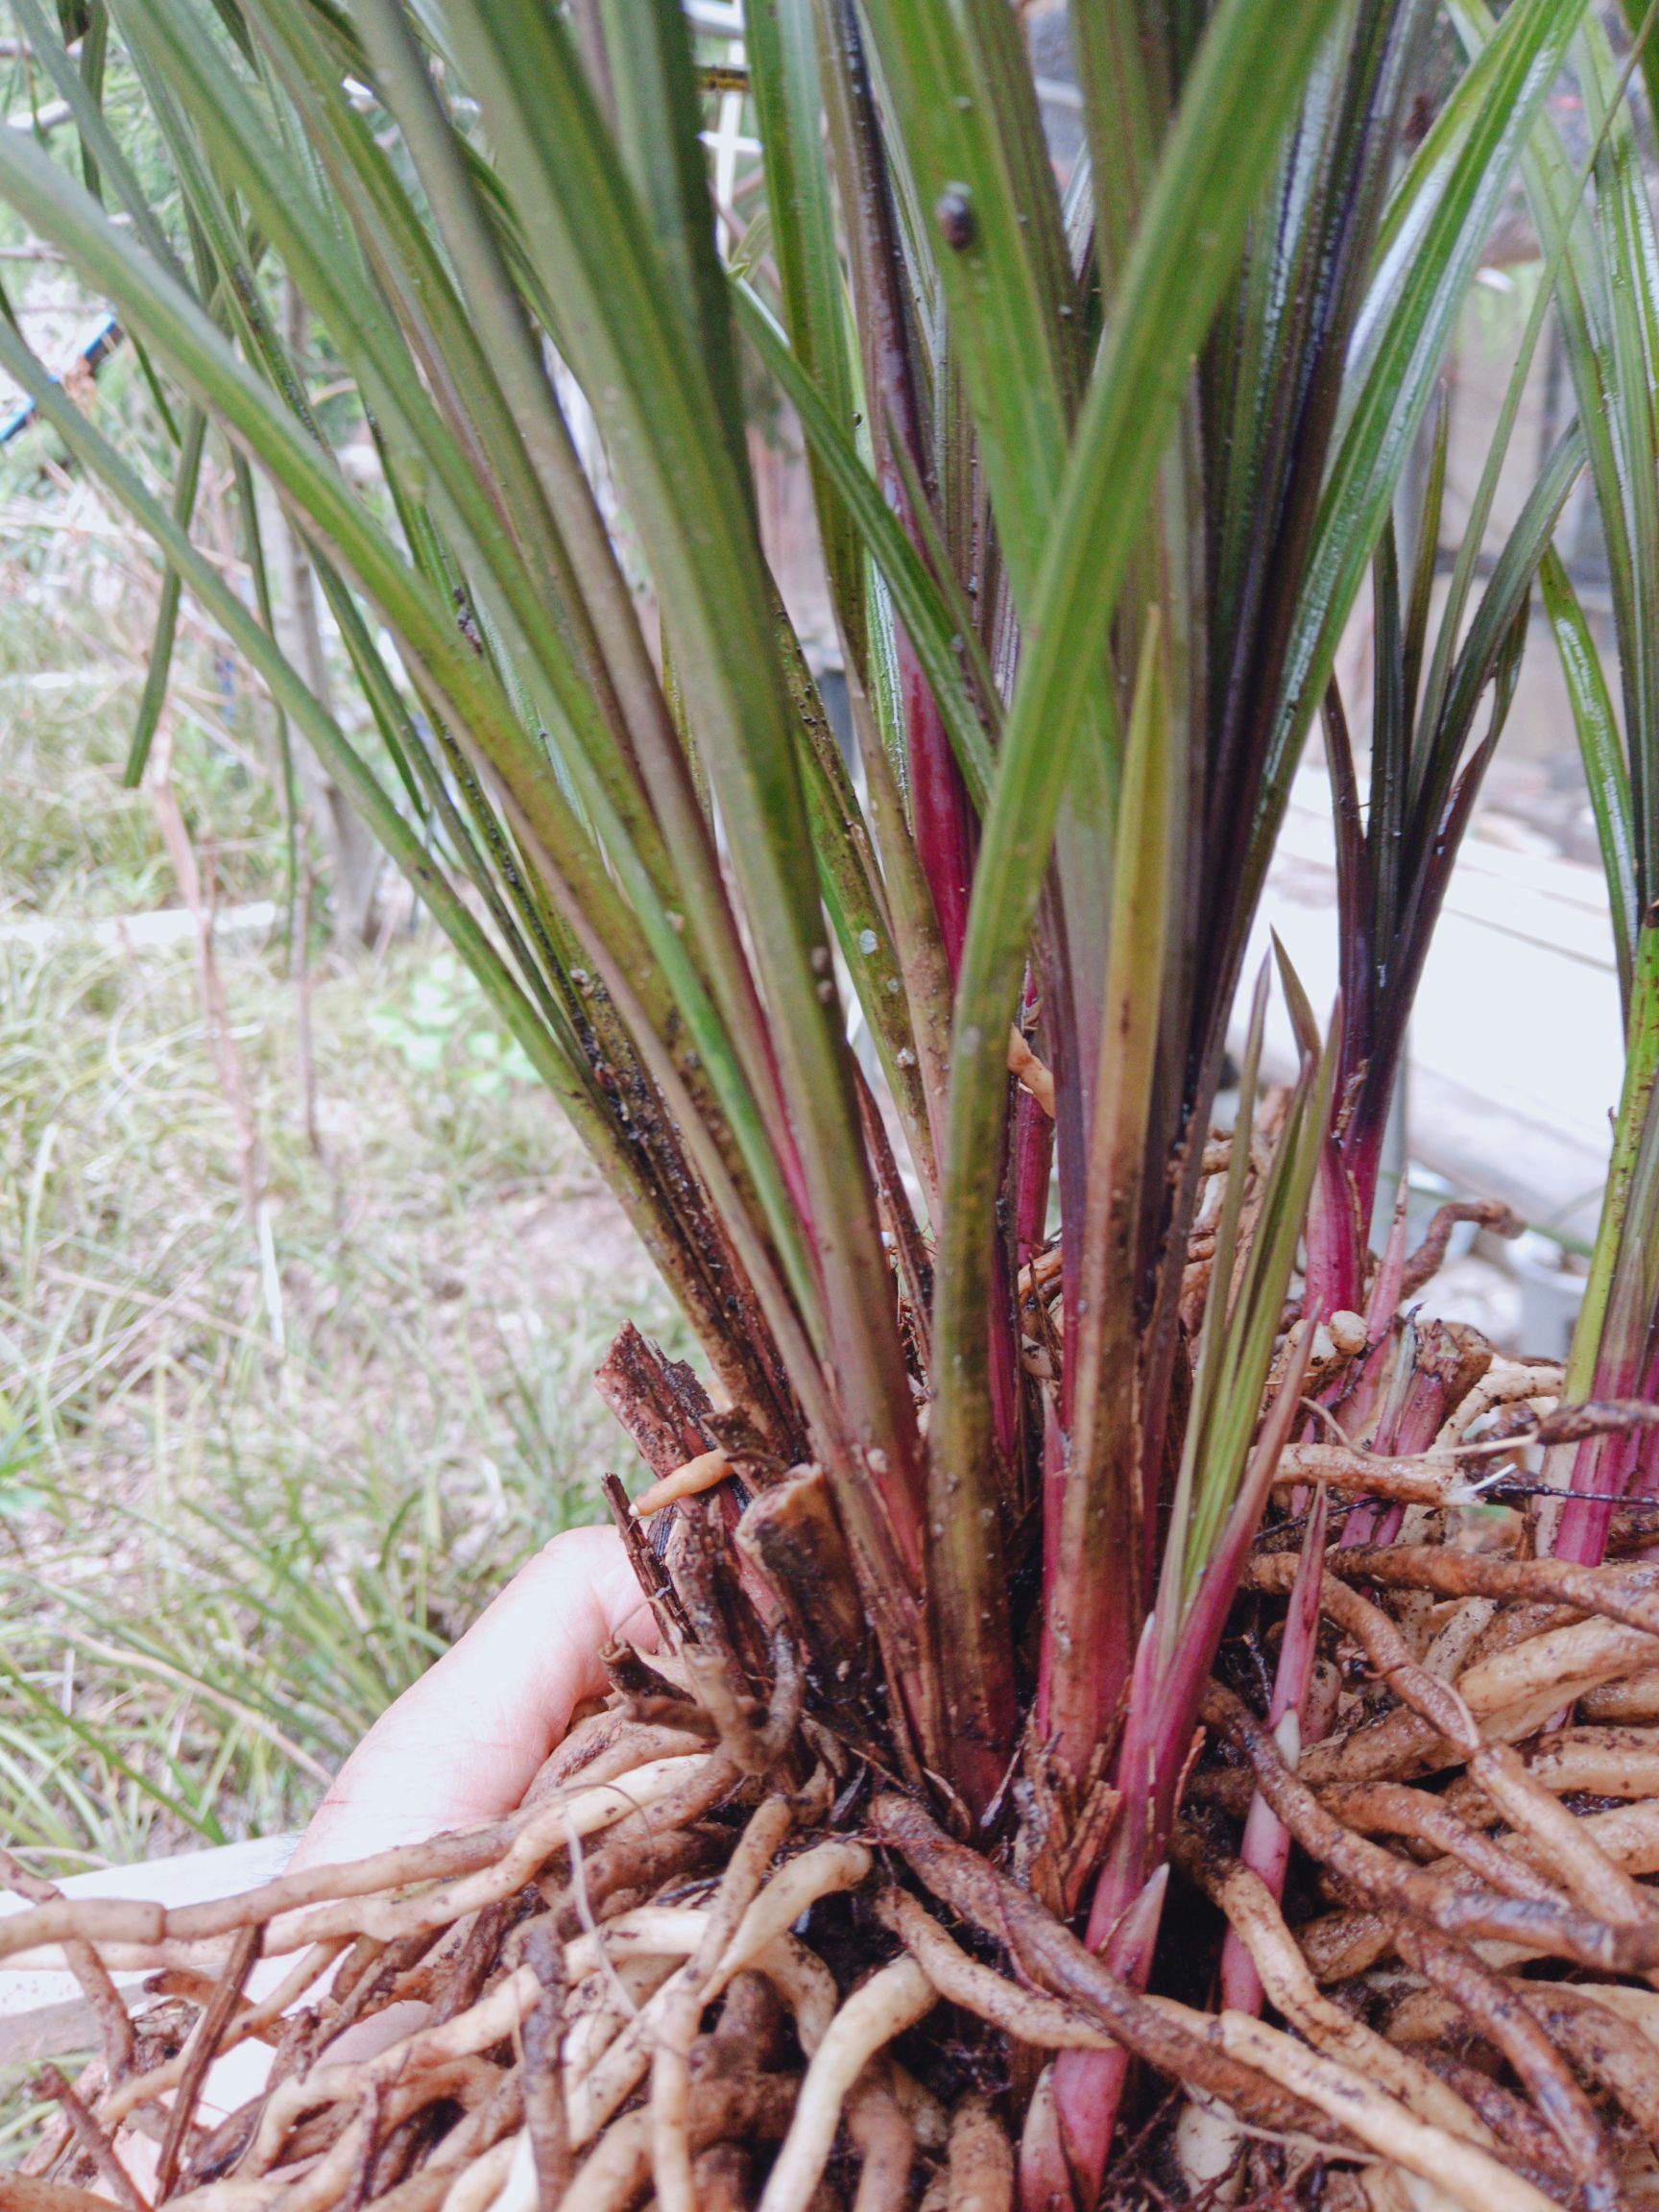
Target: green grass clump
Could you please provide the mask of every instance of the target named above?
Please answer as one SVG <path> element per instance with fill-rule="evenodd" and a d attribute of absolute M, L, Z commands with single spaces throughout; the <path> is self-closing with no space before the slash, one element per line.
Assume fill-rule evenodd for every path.
<path fill-rule="evenodd" d="M 25 562 L 28 545 L 12 539 L 3 571 L 7 589 L 0 631 L 0 922 L 45 914 L 109 918 L 179 902 L 150 793 L 123 788 L 120 777 L 134 721 L 155 578 L 144 555 L 125 597 L 109 610 L 73 595 L 60 576 L 37 581 Z M 172 779 L 187 824 L 212 872 L 223 905 L 281 897 L 284 872 L 279 806 L 252 694 L 243 672 L 199 650 L 188 653 L 172 719 Z"/>

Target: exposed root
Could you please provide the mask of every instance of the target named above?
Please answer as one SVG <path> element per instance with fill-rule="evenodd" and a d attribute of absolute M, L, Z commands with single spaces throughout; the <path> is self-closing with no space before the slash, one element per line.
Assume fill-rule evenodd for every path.
<path fill-rule="evenodd" d="M 1659 1908 L 1599 1846 L 1596 1841 L 1529 1773 L 1509 1743 L 1485 1742 L 1465 1700 L 1454 1689 L 1418 1663 L 1402 1632 L 1387 1615 L 1332 1575 L 1324 1588 L 1324 1611 L 1361 1644 L 1372 1665 L 1400 1699 L 1463 1753 L 1470 1777 L 1518 1831 L 1527 1836 L 1572 1897 L 1601 1920 L 1627 1926 L 1656 1925 Z"/>
<path fill-rule="evenodd" d="M 36 2095 L 57 2102 L 69 2125 L 73 2140 L 90 2161 L 106 2188 L 126 2212 L 151 2212 L 150 2201 L 136 2184 L 117 2154 L 107 2131 L 57 2068 L 49 2065 L 37 2076 L 35 2084 Z"/>
<path fill-rule="evenodd" d="M 632 1772 L 625 1790 L 611 1782 L 524 1811 L 501 1821 L 391 1849 L 358 1862 L 284 1876 L 246 1895 L 169 1910 L 157 1904 L 97 1900 L 53 1901 L 0 1921 L 0 1954 L 23 1964 L 55 1964 L 55 1947 L 80 1938 L 96 1944 L 107 1964 L 122 1968 L 171 1964 L 170 1952 L 227 1938 L 252 1922 L 263 1924 L 265 1956 L 283 1955 L 338 1937 L 370 1935 L 386 1941 L 420 1931 L 441 1929 L 490 1904 L 511 1897 L 574 1837 L 579 1839 L 667 1798 L 685 1785 L 717 1779 L 723 1795 L 739 1777 L 707 1751 L 659 1761 Z M 414 1897 L 401 1893 L 417 1883 L 434 1885 Z"/>
<path fill-rule="evenodd" d="M 1545 1902 L 1556 1895 L 1550 1883 L 1513 1853 L 1463 1820 L 1440 1797 L 1400 1783 L 1374 1783 L 1321 1792 L 1321 1803 L 1344 1825 L 1366 1835 L 1388 1834 L 1409 1839 L 1460 1863 L 1493 1889 L 1516 1897 Z"/>
<path fill-rule="evenodd" d="M 890 2064 L 883 2055 L 872 2059 L 847 2100 L 847 2128 L 860 2162 L 854 2212 L 903 2212 L 910 2200 L 910 2179 L 916 2146 L 915 2129 L 892 2086 Z"/>
<path fill-rule="evenodd" d="M 1054 2049 L 1119 2046 L 1174 2079 L 1190 2080 L 1270 2128 L 1318 2128 L 1316 2116 L 1190 2032 L 1181 2014 L 1142 1996 L 1117 1978 L 1045 1909 L 977 1855 L 949 1839 L 910 1800 L 883 1795 L 871 1808 L 878 1831 L 900 1849 L 928 1889 L 1008 1949 L 1022 1971 L 1064 1999 L 1095 2027 L 1097 2040 L 1091 2046 L 1071 2034 L 1041 2033 L 1038 2045 Z M 1003 1979 L 965 1960 L 947 1994 L 991 2017 L 991 1984 L 1006 1989 Z M 1049 2016 L 1052 2029 L 1060 2030 L 1059 2016 Z"/>
<path fill-rule="evenodd" d="M 1501 1237 L 1511 1238 L 1520 1235 L 1525 1225 L 1501 1200 L 1454 1200 L 1439 1206 L 1418 1248 L 1406 1260 L 1400 1285 L 1399 1303 L 1407 1303 L 1420 1291 L 1443 1264 L 1453 1230 L 1460 1223 L 1473 1222 Z"/>
<path fill-rule="evenodd" d="M 90 1941 L 73 1938 L 63 1945 L 64 1962 L 74 1976 L 98 2025 L 108 2079 L 114 2082 L 131 2067 L 133 2056 L 133 2034 L 127 2009 L 102 1959 Z M 29 1870 L 8 1851 L 0 1848 L 0 1885 L 38 1906 L 62 1902 L 62 1892 L 52 1883 Z"/>
<path fill-rule="evenodd" d="M 695 2152 L 720 2141 L 764 2143 L 777 2140 L 787 2126 L 796 2105 L 799 2085 L 794 2078 L 769 2075 L 733 2085 L 715 2084 L 694 2090 L 687 2117 L 688 2135 Z M 643 2111 L 630 2114 L 612 2128 L 579 2171 L 562 2204 L 561 2212 L 623 2212 L 638 2200 L 648 2185 L 651 2169 L 650 2117 Z"/>
<path fill-rule="evenodd" d="M 946 2212 L 1012 2212 L 1015 2181 L 1014 2152 L 1006 2131 L 985 2099 L 972 2094 L 959 2104 L 950 2126 L 947 2173 Z"/>
<path fill-rule="evenodd" d="M 1525 1835 L 1569 1893 L 1588 1911 L 1614 1925 L 1652 1929 L 1659 1925 L 1659 1905 L 1600 1846 L 1594 1833 L 1562 1807 L 1560 1801 L 1535 1781 L 1510 1744 L 1480 1744 L 1469 1761 L 1469 1774 L 1484 1794 L 1508 1819 L 1518 1834 Z"/>
<path fill-rule="evenodd" d="M 1608 2146 L 1594 2109 L 1546 2034 L 1523 2006 L 1512 1985 L 1466 1949 L 1435 1931 L 1402 1922 L 1394 1936 L 1402 1960 L 1455 1999 L 1464 2013 L 1511 2065 L 1559 2140 L 1573 2173 L 1582 2186 L 1586 2204 L 1609 2212 L 1617 2201 L 1617 2177 Z"/>
<path fill-rule="evenodd" d="M 6 2185 L 9 2212 L 117 2212 L 111 2199 L 66 2184 L 21 2175 L 7 2175 Z"/>
<path fill-rule="evenodd" d="M 872 2058 L 934 2007 L 939 1997 L 929 1978 L 908 1956 L 880 1970 L 843 2005 L 813 2056 L 802 2087 L 794 2118 L 760 2201 L 760 2212 L 805 2212 L 826 2168 L 848 2093 Z"/>
<path fill-rule="evenodd" d="M 750 2201 L 754 2156 L 748 2147 L 733 2142 L 717 2143 L 699 2154 L 694 2162 L 693 2180 L 696 2200 L 702 2212 L 746 2212 Z"/>
<path fill-rule="evenodd" d="M 1408 2053 L 1398 2050 L 1321 1992 L 1273 1898 L 1262 1879 L 1235 1860 L 1219 1860 L 1189 1835 L 1177 1858 L 1222 1909 L 1246 1948 L 1271 2004 L 1311 2045 L 1366 2076 L 1422 2120 L 1496 2154 L 1502 2147 L 1464 2101 Z"/>
<path fill-rule="evenodd" d="M 1474 1596 L 1566 1605 L 1580 1612 L 1659 1634 L 1659 1569 L 1652 1567 L 1593 1569 L 1552 1559 L 1516 1560 L 1437 1547 L 1404 1546 L 1356 1549 L 1330 1554 L 1329 1571 L 1346 1580 L 1367 1580 L 1388 1588 L 1429 1590 L 1445 1597 Z M 1263 1586 L 1281 1573 L 1276 1559 L 1263 1558 L 1252 1569 L 1252 1579 Z"/>
<path fill-rule="evenodd" d="M 671 1986 L 656 2034 L 650 2099 L 652 2169 L 661 2212 L 695 2212 L 688 2117 L 690 2097 L 689 2056 L 716 1966 L 793 1820 L 794 1808 L 786 1798 L 769 1797 L 757 1808 L 731 1858 L 694 1952 Z"/>
<path fill-rule="evenodd" d="M 0 1927 L 0 1952 L 58 1965 L 67 1946 L 97 2009 L 105 2054 L 79 2087 L 49 2078 L 63 2124 L 43 2141 L 17 2212 L 627 2212 L 649 2197 L 665 2212 L 1002 2212 L 1073 2195 L 1051 2080 L 1063 2053 L 1133 2058 L 1113 2202 L 1168 2204 L 1202 2180 L 1198 2202 L 1300 2205 L 1321 2187 L 1328 2206 L 1520 2212 L 1634 2204 L 1659 2169 L 1659 1734 L 1619 1715 L 1659 1712 L 1659 1565 L 1587 1570 L 1427 1544 L 1331 1551 L 1305 1612 L 1333 1733 L 1303 1753 L 1222 1682 L 1209 1687 L 1170 1850 L 1173 1915 L 1200 1889 L 1216 1905 L 1265 1995 L 1268 2020 L 1142 1993 L 1077 1940 L 1063 1883 L 1040 1900 L 1008 1871 L 1033 1863 L 1014 1790 L 995 1832 L 971 1846 L 947 1831 L 962 1811 L 885 1783 L 880 1712 L 841 1619 L 815 1624 L 797 1569 L 835 1540 L 820 1479 L 805 1469 L 774 1479 L 743 1548 L 722 1550 L 718 1507 L 706 1506 L 671 1607 L 703 1640 L 650 1663 L 612 1654 L 613 1703 L 581 1725 L 514 1818 L 185 1911 L 38 1896 Z M 1235 1682 L 1262 1681 L 1296 1556 L 1265 1550 L 1252 1563 L 1240 1634 L 1269 1641 Z M 1297 1852 L 1285 1906 L 1238 1858 L 1240 1819 L 1257 1790 Z M 251 2041 L 273 2051 L 265 2091 L 214 2127 L 201 2116 L 213 2060 Z M 158 2010 L 120 2032 L 111 1966 L 159 1964 Z M 740 1612 L 742 1572 L 781 1582 L 797 1577 L 767 1628 Z M 1411 1463 L 1410 1480 L 1461 1479 L 1455 1440 Z M 250 2003 L 248 1971 L 262 1953 L 283 1960 L 281 1988 Z M 1555 1416 L 1528 1369 L 1530 1434 Z M 1215 1969 L 1217 1950 L 1183 1962 L 1190 1989 Z M 384 2018 L 379 2050 L 342 2036 Z M 1122 1808 L 1103 1784 L 1102 1843 Z"/>
<path fill-rule="evenodd" d="M 1475 2140 L 1416 2118 L 1403 2103 L 1372 2085 L 1358 2071 L 1314 2054 L 1282 2033 L 1235 2012 L 1208 2016 L 1157 1998 L 1142 2001 L 1205 2057 L 1224 2056 L 1232 2083 L 1255 2074 L 1260 2086 L 1225 2100 L 1245 2112 L 1270 2105 L 1277 2122 L 1290 2114 L 1311 2117 L 1319 2134 L 1328 2138 L 1330 2122 L 1341 2131 L 1334 2140 L 1350 2136 L 1441 2186 L 1454 2200 L 1477 2212 L 1498 2205 L 1510 2212 L 1539 2212 L 1551 2201 Z M 1013 1990 L 993 1972 L 967 1959 L 912 1900 L 893 1900 L 884 1911 L 890 1924 L 926 1958 L 940 1993 L 975 2008 L 996 2009 L 1001 2025 L 1040 2037 L 1048 2048 L 1087 2047 L 1091 2025 L 1096 2049 L 1115 2041 L 1083 2011 Z M 1202 2060 L 1185 2079 L 1202 2082 Z"/>
<path fill-rule="evenodd" d="M 562 2053 L 566 1977 L 565 1959 L 544 1919 L 539 1919 L 525 1946 L 526 1960 L 540 1985 L 540 1995 L 523 2022 L 525 2128 L 541 2201 L 549 2206 L 559 2203 L 572 2177 L 573 2166 Z"/>
<path fill-rule="evenodd" d="M 308 1950 L 273 1991 L 257 2004 L 241 2007 L 223 2027 L 211 2053 L 217 2058 L 250 2038 L 274 2038 L 281 2020 L 325 1975 L 345 1948 L 343 1940 Z M 103 2116 L 111 2129 L 118 2128 L 131 2112 L 147 2104 L 154 2104 L 183 2083 L 187 2069 L 199 2060 L 188 2042 L 174 2057 L 141 2075 L 132 2076 L 113 2088 L 102 2104 Z M 209 1999 L 217 1984 L 205 1983 L 203 1994 Z"/>
<path fill-rule="evenodd" d="M 1515 1993 L 1551 2040 L 1583 2075 L 1609 2093 L 1650 2144 L 1659 2149 L 1659 2055 L 1638 2029 L 1598 2001 L 1596 1995 L 1575 1985 L 1515 1982 Z"/>
<path fill-rule="evenodd" d="M 884 1893 L 877 1906 L 880 1917 L 917 1960 L 940 1995 L 998 2028 L 1013 2040 L 1038 2050 L 1115 2048 L 1115 2037 L 1092 2014 L 1064 2001 L 1024 1987 L 968 1957 L 917 1899 L 894 1888 Z"/>
<path fill-rule="evenodd" d="M 1346 1906 L 1293 1932 L 1204 1845 L 1189 1841 L 1183 1859 L 1242 1934 L 1250 1925 L 1270 1998 L 1317 2048 L 1350 2053 L 1371 2080 L 1398 2086 L 1401 2061 L 1462 2108 L 1453 2132 L 1468 2140 L 1470 2120 L 1511 2168 L 1585 2207 L 1633 2202 L 1632 2129 L 1651 2150 L 1659 2081 L 1659 1997 L 1638 1988 L 1524 1979 L 1507 1969 L 1544 1957 L 1593 1969 L 1595 1954 L 1621 1960 L 1618 1971 L 1655 1977 L 1659 1900 L 1639 1877 L 1659 1867 L 1659 1743 L 1643 1728 L 1603 1723 L 1652 1713 L 1659 1574 L 1651 1563 L 1593 1569 L 1422 1545 L 1332 1552 L 1320 1600 L 1330 1630 L 1388 1695 L 1366 1696 L 1362 1724 L 1311 1750 L 1293 1772 L 1270 1734 L 1238 1698 L 1216 1686 L 1205 1698 L 1205 1719 L 1244 1757 L 1247 1773 Z M 1359 1978 L 1399 1981 L 1390 1956 L 1418 1979 L 1365 2064 Z M 1282 1553 L 1258 1556 L 1248 1575 L 1256 1589 L 1289 1595 L 1296 1559 Z M 1237 1814 L 1246 1801 L 1245 1776 L 1214 1767 L 1201 1781 L 1202 1795 Z M 1529 1732 L 1582 1695 L 1594 1718 L 1522 1748 Z M 1455 1638 L 1438 1615 L 1424 1615 L 1422 1594 L 1458 1605 Z M 1409 1787 L 1407 1776 L 1461 1768 L 1443 1791 Z M 1356 1995 L 1334 2006 L 1319 1984 L 1344 1981 Z M 1586 1407 L 1566 1414 L 1598 1422 L 1628 1409 Z M 1416 1856 L 1379 1848 L 1368 1837 L 1400 1838 Z M 1431 2075 L 1401 2041 L 1434 2051 Z M 1362 1598 L 1355 1585 L 1368 1582 L 1398 1609 Z"/>
<path fill-rule="evenodd" d="M 1287 1767 L 1271 1736 L 1232 1694 L 1213 1684 L 1203 1705 L 1205 1719 L 1245 1751 L 1263 1795 L 1297 1840 L 1347 1888 L 1386 1911 L 1406 1913 L 1448 1934 L 1502 1941 L 1522 1940 L 1545 1955 L 1634 1973 L 1659 1964 L 1659 1934 L 1648 1928 L 1615 1928 L 1576 1909 L 1546 1899 L 1513 1898 L 1482 1889 L 1455 1888 L 1345 1829 Z"/>
<path fill-rule="evenodd" d="M 1358 2073 L 1317 2054 L 1280 2032 L 1238 2012 L 1226 2012 L 1212 2023 L 1206 2034 L 1237 2059 L 1267 2071 L 1378 2154 L 1427 2181 L 1469 2212 L 1546 2212 L 1553 2200 L 1486 2152 L 1414 2118 Z"/>
<path fill-rule="evenodd" d="M 1636 1728 L 1584 1726 L 1561 1730 L 1536 1743 L 1527 1759 L 1528 1771 L 1537 1783 L 1557 1795 L 1579 1792 L 1639 1801 L 1659 1795 L 1659 1739 Z"/>

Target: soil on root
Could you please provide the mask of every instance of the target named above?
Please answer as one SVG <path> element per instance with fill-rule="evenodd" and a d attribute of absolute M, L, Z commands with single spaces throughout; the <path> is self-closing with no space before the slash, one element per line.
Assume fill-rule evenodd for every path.
<path fill-rule="evenodd" d="M 43 2079 L 57 2112 L 0 2198 L 29 2212 L 146 2212 L 163 2200 L 193 2212 L 533 2212 L 534 2207 L 973 2212 L 1052 2204 L 1053 2062 L 1064 2053 L 1123 2051 L 1131 2061 L 1103 2201 L 1123 2206 L 1468 2207 L 1470 2212 L 1659 2204 L 1659 1565 L 1638 1549 L 1590 1570 L 1541 1559 L 1525 1456 L 1552 1432 L 1554 1376 L 1486 1358 L 1408 1471 L 1418 1490 L 1396 1525 L 1360 1428 L 1319 1466 L 1344 1526 L 1392 1540 L 1331 1543 L 1317 1585 L 1316 1658 L 1299 1758 L 1263 1719 L 1310 1502 L 1291 1486 L 1256 1550 L 1210 1687 L 1169 1849 L 1170 1884 L 1147 1989 L 1121 1981 L 1015 1876 L 1014 1818 L 987 1843 L 963 1842 L 926 1790 L 904 1786 L 835 1606 L 790 1604 L 790 1558 L 821 1579 L 836 1536 L 812 1473 L 772 1479 L 740 1524 L 729 1488 L 683 1498 L 675 1541 L 634 1548 L 668 1637 L 661 1656 L 613 1652 L 613 1695 L 583 1719 L 513 1817 L 192 1909 L 61 1900 L 45 1884 L 0 1934 L 13 1958 L 60 1945 L 98 2013 L 106 2048 L 77 2082 Z M 265 2085 L 225 2119 L 209 2113 L 213 2063 L 249 2040 L 270 2051 Z M 1259 1801 L 1288 1838 L 1283 1885 L 1240 1856 L 1245 1819 Z M 1258 2010 L 1216 2004 L 1217 1966 L 1230 1938 L 1262 1985 Z M 132 2028 L 109 1972 L 151 1968 L 150 2000 Z"/>

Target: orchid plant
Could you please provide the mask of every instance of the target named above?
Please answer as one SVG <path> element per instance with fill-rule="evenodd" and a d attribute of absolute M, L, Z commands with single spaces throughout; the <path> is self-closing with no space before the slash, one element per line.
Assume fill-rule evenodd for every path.
<path fill-rule="evenodd" d="M 1070 12 L 1084 147 L 1063 174 L 1052 157 L 1020 13 L 1001 0 L 748 0 L 740 59 L 662 0 L 77 0 L 64 15 L 13 0 L 16 23 L 74 118 L 78 171 L 25 131 L 0 132 L 0 194 L 109 303 L 140 352 L 176 466 L 158 487 L 0 321 L 0 359 L 82 467 L 150 529 L 169 570 L 158 666 L 181 589 L 218 624 L 385 846 L 578 1131 L 681 1303 L 756 1479 L 809 1461 L 826 1474 L 854 1600 L 878 1650 L 883 1755 L 961 1836 L 1000 1852 L 1128 1975 L 1146 1972 L 1182 1762 L 1280 1450 L 1297 1422 L 1315 1333 L 1284 1334 L 1307 1216 L 1306 1319 L 1363 1306 L 1379 1148 L 1412 995 L 1454 851 L 1513 690 L 1532 580 L 1586 448 L 1602 496 L 1654 478 L 1646 321 L 1598 258 L 1617 224 L 1651 244 L 1626 125 L 1609 134 L 1599 215 L 1573 213 L 1543 103 L 1576 39 L 1601 51 L 1582 0 L 1452 1 L 1468 57 L 1425 125 L 1416 108 L 1432 0 L 1100 0 Z M 1441 367 L 1489 228 L 1521 164 L 1545 224 L 1566 222 L 1582 430 L 1551 456 L 1465 631 L 1472 566 L 1429 639 L 1445 441 L 1431 426 Z M 1299 1063 L 1276 1094 L 1259 1084 L 1266 978 L 1240 973 L 1292 774 L 1322 707 L 1338 828 L 1344 993 L 1323 1034 L 1294 982 Z M 1627 767 L 1587 653 L 1577 697 L 1620 882 L 1634 1022 L 1656 1038 L 1645 834 L 1659 526 L 1630 515 Z M 781 398 L 803 431 L 853 729 L 844 751 L 761 548 L 750 417 Z M 263 568 L 255 477 L 302 539 L 372 730 L 349 731 L 276 642 Z M 1058 2068 L 1053 2185 L 1091 2196 L 1112 2142 L 1119 2062 L 1076 2052 Z M 347 480 L 277 303 L 301 299 L 378 459 L 373 483 Z M 254 589 L 245 598 L 191 539 L 202 454 L 230 452 Z M 1332 669 L 1370 578 L 1378 640 L 1367 805 Z M 1649 1380 L 1653 1268 L 1638 1255 L 1603 1266 L 1609 1312 L 1642 1311 L 1596 1375 Z M 709 104 L 736 97 L 760 149 L 742 210 L 710 198 Z M 1393 517 L 1405 458 L 1425 435 L 1436 455 L 1404 585 Z M 118 71 L 164 148 L 170 189 L 148 190 L 107 88 Z M 1240 984 L 1251 1006 L 1232 1136 L 1211 1133 Z M 1647 1106 L 1627 1106 L 1627 1183 L 1657 1171 Z M 1565 650 L 1583 631 L 1562 567 L 1545 581 Z M 138 776 L 160 705 L 153 685 L 132 753 Z"/>

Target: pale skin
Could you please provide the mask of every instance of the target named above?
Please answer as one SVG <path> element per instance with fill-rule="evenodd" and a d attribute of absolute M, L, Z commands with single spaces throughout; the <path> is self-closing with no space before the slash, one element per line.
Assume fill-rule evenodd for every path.
<path fill-rule="evenodd" d="M 569 1530 L 552 1540 L 515 1576 L 455 1646 L 390 1707 L 346 1761 L 300 1841 L 290 1868 L 347 1862 L 451 1829 L 498 1817 L 517 1808 L 546 1756 L 563 1741 L 581 1703 L 608 1688 L 600 1654 L 613 1641 L 654 1648 L 657 1627 L 613 1528 L 589 1527 Z M 200 2105 L 205 2117 L 221 2116 L 259 2090 L 270 2062 L 269 2047 L 249 2042 L 211 2069 Z M 331 2056 L 361 2056 L 418 2023 L 419 2013 L 397 2006 L 343 2040 Z M 139 2138 L 122 2149 L 141 2183 L 154 2172 L 154 2146 Z M 252 1988 L 276 1984 L 288 1961 L 271 1961 L 255 1969 Z"/>
<path fill-rule="evenodd" d="M 454 1647 L 389 1708 L 345 1763 L 301 1839 L 292 1867 L 337 1863 L 506 1814 L 517 1807 L 544 1759 L 562 1741 L 580 1703 L 607 1689 L 599 1653 L 613 1641 L 654 1647 L 656 1628 L 614 1529 L 589 1527 L 557 1536 L 520 1571 Z"/>

